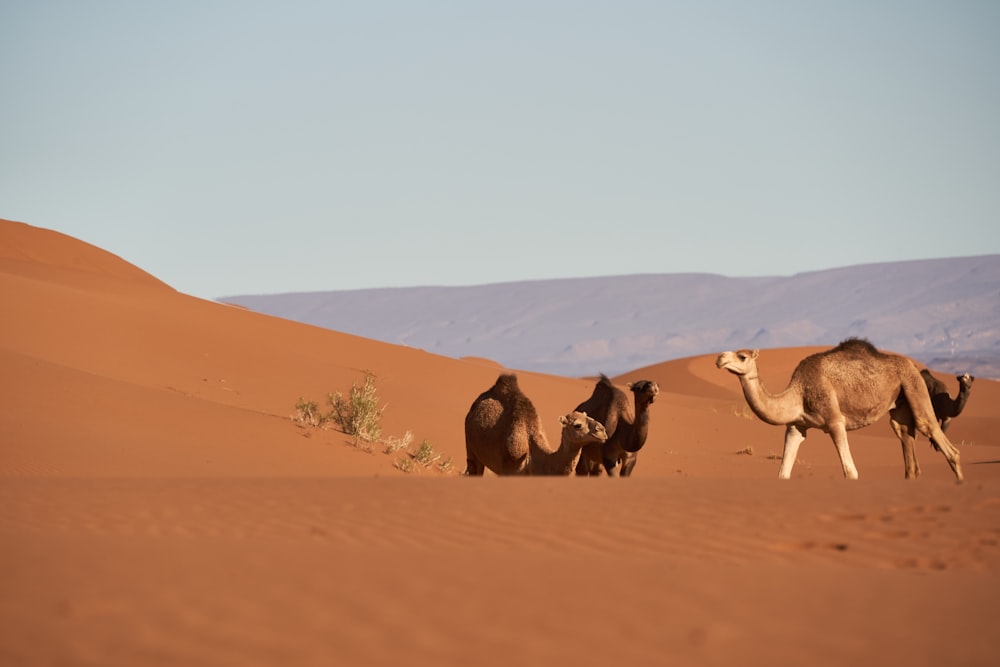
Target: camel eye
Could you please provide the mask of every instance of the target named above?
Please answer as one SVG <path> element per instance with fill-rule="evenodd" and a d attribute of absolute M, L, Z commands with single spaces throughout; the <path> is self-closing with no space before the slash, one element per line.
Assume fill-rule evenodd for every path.
<path fill-rule="evenodd" d="M 578 422 L 574 423 L 574 428 L 579 431 L 583 429 L 583 424 L 582 424 Z"/>
<path fill-rule="evenodd" d="M 740 353 L 740 354 L 737 355 L 739 360 L 742 361 L 746 361 L 747 357 L 745 354 Z"/>

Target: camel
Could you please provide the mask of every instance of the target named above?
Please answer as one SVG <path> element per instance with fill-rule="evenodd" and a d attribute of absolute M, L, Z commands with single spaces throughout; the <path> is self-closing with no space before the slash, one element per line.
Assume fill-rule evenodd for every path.
<path fill-rule="evenodd" d="M 850 453 L 847 432 L 870 425 L 890 411 L 902 391 L 913 411 L 915 428 L 935 443 L 947 460 L 958 481 L 962 480 L 959 451 L 948 440 L 937 422 L 926 386 L 912 361 L 903 356 L 880 352 L 867 340 L 850 338 L 829 350 L 808 356 L 798 364 L 785 390 L 778 394 L 771 394 L 763 386 L 759 378 L 756 362 L 759 350 L 726 351 L 719 355 L 715 365 L 738 376 L 747 403 L 756 416 L 768 424 L 786 426 L 784 447 L 778 478 L 789 479 L 798 449 L 810 428 L 819 428 L 830 435 L 837 450 L 845 478 L 858 479 L 858 473 Z"/>
<path fill-rule="evenodd" d="M 958 376 L 959 392 L 954 400 L 949 396 L 947 386 L 927 369 L 923 369 L 920 373 L 929 393 L 935 416 L 941 427 L 942 432 L 946 431 L 952 419 L 960 415 L 963 410 L 971 392 L 971 386 L 975 378 L 968 373 Z M 912 409 L 904 396 L 900 396 L 896 401 L 896 405 L 890 412 L 891 425 L 902 445 L 905 467 L 905 478 L 917 478 L 921 473 L 915 450 L 915 422 Z"/>
<path fill-rule="evenodd" d="M 925 368 L 921 373 L 930 395 L 935 414 L 941 426 L 942 431 L 947 431 L 950 421 L 961 414 L 968 400 L 975 377 L 967 373 L 956 377 L 959 384 L 959 390 L 955 399 L 950 398 L 946 384 L 934 376 Z"/>
<path fill-rule="evenodd" d="M 474 401 L 465 419 L 467 459 L 466 476 L 482 476 L 486 468 L 499 475 L 568 475 L 576 465 L 583 447 L 589 444 L 604 442 L 608 436 L 602 424 L 578 411 L 559 418 L 562 428 L 560 448 L 553 450 L 548 444 L 541 422 L 531 401 L 520 389 L 515 374 L 501 374 L 493 386 Z"/>
<path fill-rule="evenodd" d="M 602 374 L 595 385 L 592 396 L 575 408 L 591 415 L 605 426 L 608 436 L 608 442 L 586 446 L 576 469 L 576 474 L 582 476 L 601 474 L 602 466 L 610 476 L 630 477 L 636 463 L 638 452 L 647 441 L 649 422 L 649 408 L 660 390 L 654 381 L 642 380 L 626 385 L 634 394 L 635 409 L 634 413 L 625 392 L 614 386 L 609 378 Z M 621 464 L 620 474 L 616 469 Z"/>

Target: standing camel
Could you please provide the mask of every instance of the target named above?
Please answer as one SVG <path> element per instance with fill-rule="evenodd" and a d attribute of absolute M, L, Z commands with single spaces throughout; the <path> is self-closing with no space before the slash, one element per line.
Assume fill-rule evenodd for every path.
<path fill-rule="evenodd" d="M 467 457 L 467 476 L 482 476 L 486 467 L 498 475 L 569 475 L 576 465 L 584 446 L 606 441 L 607 434 L 602 424 L 579 411 L 559 418 L 562 426 L 560 446 L 553 450 L 548 444 L 541 422 L 531 401 L 520 389 L 515 374 L 501 374 L 491 388 L 477 397 L 466 416 L 465 425 Z"/>
<path fill-rule="evenodd" d="M 945 383 L 934 376 L 925 368 L 921 373 L 930 395 L 935 414 L 940 423 L 942 431 L 947 431 L 950 421 L 961 414 L 968 400 L 975 377 L 967 373 L 956 377 L 959 384 L 959 392 L 953 400 L 949 395 Z"/>
<path fill-rule="evenodd" d="M 935 417 L 940 424 L 942 432 L 946 431 L 952 419 L 961 414 L 969 397 L 974 377 L 967 373 L 957 377 L 959 388 L 956 398 L 952 399 L 948 393 L 946 385 L 925 368 L 921 374 L 929 393 Z M 915 450 L 916 424 L 912 409 L 905 396 L 901 395 L 897 400 L 895 407 L 890 410 L 890 422 L 893 430 L 901 442 L 906 469 L 905 478 L 917 478 L 921 473 Z"/>
<path fill-rule="evenodd" d="M 589 445 L 585 448 L 576 469 L 577 476 L 600 475 L 602 468 L 611 476 L 629 477 L 636 464 L 638 451 L 643 447 L 647 439 L 649 426 L 649 408 L 659 392 L 657 382 L 642 380 L 626 385 L 633 392 L 635 407 L 634 413 L 626 393 L 614 386 L 610 379 L 602 374 L 595 386 L 591 396 L 575 409 L 585 412 L 604 424 L 609 437 L 606 443 Z M 620 462 L 620 473 L 616 470 Z"/>
<path fill-rule="evenodd" d="M 830 434 L 838 453 L 845 478 L 858 479 L 858 473 L 850 453 L 847 432 L 872 424 L 888 412 L 902 392 L 913 410 L 916 430 L 932 440 L 944 455 L 958 480 L 962 480 L 959 452 L 949 441 L 937 422 L 926 386 L 913 362 L 903 356 L 880 352 L 869 341 L 852 338 L 827 351 L 808 356 L 798 364 L 785 390 L 778 394 L 769 394 L 760 381 L 756 364 L 759 350 L 724 351 L 717 359 L 716 366 L 738 376 L 747 403 L 756 416 L 766 423 L 787 426 L 779 478 L 789 479 L 800 446 L 809 428 L 818 428 Z"/>

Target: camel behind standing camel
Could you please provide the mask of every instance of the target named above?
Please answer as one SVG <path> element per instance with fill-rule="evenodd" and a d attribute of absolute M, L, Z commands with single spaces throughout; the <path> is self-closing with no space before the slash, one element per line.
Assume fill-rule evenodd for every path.
<path fill-rule="evenodd" d="M 486 468 L 499 475 L 568 475 L 575 466 L 584 445 L 606 441 L 607 435 L 603 425 L 584 413 L 574 412 L 559 418 L 562 425 L 560 447 L 554 450 L 549 447 L 541 422 L 531 401 L 520 389 L 515 374 L 501 374 L 493 386 L 474 401 L 466 417 L 465 424 L 467 459 L 467 476 L 482 476 Z"/>
<path fill-rule="evenodd" d="M 626 393 L 616 387 L 603 373 L 595 386 L 591 396 L 575 409 L 588 413 L 605 425 L 608 435 L 607 443 L 590 445 L 585 448 L 576 469 L 577 476 L 600 475 L 602 468 L 611 476 L 618 474 L 623 477 L 630 476 L 636 464 L 638 452 L 647 441 L 649 422 L 649 408 L 660 390 L 654 381 L 642 380 L 626 385 L 633 393 L 635 405 L 634 413 Z M 621 463 L 620 474 L 616 469 Z"/>
<path fill-rule="evenodd" d="M 888 412 L 902 392 L 912 408 L 916 429 L 935 443 L 947 460 L 958 480 L 962 480 L 959 452 L 949 441 L 938 424 L 926 386 L 913 362 L 906 357 L 880 352 L 866 340 L 847 339 L 833 349 L 806 357 L 797 366 L 786 389 L 778 394 L 770 394 L 761 384 L 756 364 L 759 350 L 724 351 L 717 359 L 716 366 L 738 376 L 747 403 L 756 416 L 766 423 L 787 426 L 779 478 L 789 479 L 800 446 L 809 428 L 818 428 L 830 434 L 838 453 L 845 477 L 857 480 L 858 473 L 850 453 L 847 432 L 872 424 Z"/>
<path fill-rule="evenodd" d="M 940 424 L 942 432 L 946 431 L 952 419 L 960 415 L 968 400 L 973 382 L 975 378 L 968 373 L 958 376 L 959 390 L 955 400 L 950 397 L 946 385 L 925 368 L 921 374 L 929 393 L 935 417 Z M 920 469 L 915 450 L 916 427 L 912 409 L 905 397 L 901 395 L 896 402 L 896 406 L 890 410 L 891 425 L 902 445 L 907 478 L 917 478 L 920 474 Z"/>
<path fill-rule="evenodd" d="M 959 384 L 959 390 L 955 400 L 951 398 L 944 382 L 933 376 L 928 369 L 923 369 L 921 373 L 929 392 L 936 417 L 939 421 L 942 431 L 947 431 L 951 421 L 962 413 L 968 400 L 975 377 L 967 373 L 956 377 Z"/>

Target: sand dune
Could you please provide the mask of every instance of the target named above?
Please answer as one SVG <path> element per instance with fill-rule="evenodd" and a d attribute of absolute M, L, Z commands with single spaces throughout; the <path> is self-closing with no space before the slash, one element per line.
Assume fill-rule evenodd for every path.
<path fill-rule="evenodd" d="M 467 479 L 464 470 L 463 418 L 474 397 L 491 385 L 501 368 L 487 359 L 456 360 L 281 320 L 184 295 L 114 255 L 52 231 L 0 220 L 0 372 L 0 665 L 526 664 L 845 664 L 994 664 L 1000 644 L 994 628 L 1000 597 L 1000 383 L 977 379 L 966 411 L 948 431 L 962 452 L 967 483 L 956 485 L 942 456 L 921 441 L 922 478 L 906 483 L 900 450 L 885 420 L 850 437 L 861 481 L 845 482 L 829 437 L 812 433 L 789 482 L 775 480 L 783 432 L 748 415 L 735 378 L 715 368 L 711 355 L 673 361 L 625 373 L 614 380 L 654 379 L 661 385 L 647 441 L 632 479 Z M 383 433 L 428 441 L 451 469 L 418 466 L 408 474 L 395 465 L 405 453 L 364 452 L 338 431 L 302 427 L 289 419 L 300 396 L 322 403 L 330 391 L 345 391 L 367 371 L 374 373 L 384 404 Z M 559 417 L 589 395 L 593 381 L 518 372 L 553 438 Z M 772 391 L 783 388 L 798 360 L 819 348 L 762 350 L 761 378 Z M 955 378 L 941 373 L 954 394 Z"/>

